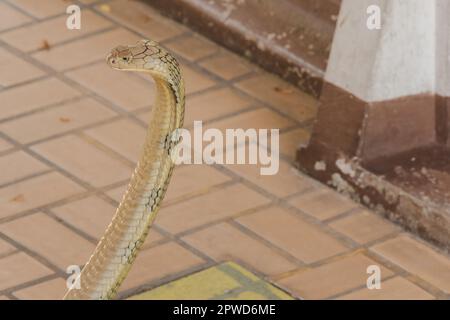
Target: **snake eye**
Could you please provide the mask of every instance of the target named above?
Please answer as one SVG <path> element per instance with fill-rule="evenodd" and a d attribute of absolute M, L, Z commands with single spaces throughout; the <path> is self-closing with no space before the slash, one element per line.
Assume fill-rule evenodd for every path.
<path fill-rule="evenodd" d="M 128 57 L 123 57 L 122 59 L 127 62 L 128 61 Z"/>

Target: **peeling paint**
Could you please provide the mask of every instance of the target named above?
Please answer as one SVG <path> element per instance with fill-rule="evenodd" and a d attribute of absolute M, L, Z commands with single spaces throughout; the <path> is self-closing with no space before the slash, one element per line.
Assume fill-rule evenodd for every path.
<path fill-rule="evenodd" d="M 325 171 L 326 169 L 326 163 L 323 161 L 316 161 L 314 165 L 314 169 L 317 171 Z"/>
<path fill-rule="evenodd" d="M 336 165 L 340 170 L 343 173 L 353 178 L 356 176 L 356 173 L 354 169 L 352 168 L 351 163 L 348 163 L 342 158 L 336 160 Z"/>
<path fill-rule="evenodd" d="M 342 177 L 339 173 L 333 173 L 331 177 L 333 179 L 328 183 L 330 184 L 337 190 L 342 193 L 353 198 L 355 194 L 356 195 L 355 189 L 345 180 Z"/>

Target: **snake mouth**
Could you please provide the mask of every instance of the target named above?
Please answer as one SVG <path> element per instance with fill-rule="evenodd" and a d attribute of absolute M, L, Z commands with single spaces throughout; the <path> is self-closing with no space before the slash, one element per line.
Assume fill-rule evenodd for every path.
<path fill-rule="evenodd" d="M 118 59 L 117 54 L 111 53 L 107 55 L 106 60 L 107 64 L 111 67 L 115 69 L 119 69 L 119 57 Z"/>

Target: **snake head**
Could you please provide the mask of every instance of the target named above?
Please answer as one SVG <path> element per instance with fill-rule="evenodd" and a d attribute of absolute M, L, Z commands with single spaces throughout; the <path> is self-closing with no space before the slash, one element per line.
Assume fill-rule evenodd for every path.
<path fill-rule="evenodd" d="M 134 45 L 123 46 L 123 45 L 115 47 L 107 57 L 107 64 L 114 69 L 128 71 L 148 72 L 154 75 L 162 74 L 165 69 L 164 65 L 168 67 L 170 64 L 177 65 L 176 61 L 163 49 L 156 42 L 149 40 L 140 40 Z"/>
<path fill-rule="evenodd" d="M 155 79 L 162 79 L 169 83 L 178 93 L 179 96 L 184 95 L 184 83 L 181 75 L 181 71 L 177 60 L 168 52 L 155 42 L 150 40 L 140 40 L 135 45 L 123 46 L 119 46 L 113 49 L 107 58 L 107 64 L 114 69 L 125 71 L 145 72 L 149 74 Z"/>
<path fill-rule="evenodd" d="M 134 57 L 131 46 L 116 46 L 107 57 L 107 64 L 111 67 L 115 69 L 122 70 L 135 70 L 134 63 Z"/>
<path fill-rule="evenodd" d="M 111 50 L 110 54 L 107 57 L 107 64 L 111 67 L 115 69 L 127 71 L 142 71 L 143 68 L 148 56 L 151 52 L 151 46 L 159 46 L 156 42 L 148 40 L 140 40 L 134 45 L 120 45 Z"/>

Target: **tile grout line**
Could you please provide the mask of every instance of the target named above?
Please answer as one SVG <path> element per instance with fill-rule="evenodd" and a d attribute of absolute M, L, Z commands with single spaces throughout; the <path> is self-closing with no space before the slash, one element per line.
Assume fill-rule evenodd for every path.
<path fill-rule="evenodd" d="M 166 283 L 176 280 L 194 273 L 199 272 L 213 266 L 214 265 L 205 261 L 199 265 L 193 266 L 181 271 L 173 273 L 158 279 L 154 279 L 147 282 L 125 290 L 119 292 L 117 299 L 121 299 L 126 298 L 136 294 L 138 294 L 144 291 L 150 290 L 155 288 Z"/>
<path fill-rule="evenodd" d="M 58 172 L 75 183 L 81 187 L 85 190 L 87 194 L 100 194 L 104 193 L 104 196 L 110 198 L 102 189 L 95 187 L 81 179 L 80 179 L 64 169 L 62 167 L 55 163 L 42 156 L 38 153 L 31 149 L 22 145 L 4 134 L 0 132 L 0 137 L 6 138 L 7 141 L 11 142 L 21 150 L 51 168 L 55 171 Z M 34 212 L 35 211 L 37 212 L 43 208 L 50 204 L 45 204 L 45 205 L 29 210 L 25 210 L 25 212 L 30 211 Z M 23 212 L 19 212 L 12 215 L 13 217 L 18 216 L 18 218 L 22 217 Z M 4 222 L 1 221 L 5 219 L 0 219 L 0 224 Z M 6 222 L 12 221 L 11 219 L 7 219 Z M 67 197 L 61 200 L 59 201 L 64 201 Z"/>
<path fill-rule="evenodd" d="M 44 52 L 46 51 L 50 51 L 53 49 L 57 49 L 64 46 L 65 45 L 75 43 L 81 41 L 88 40 L 96 36 L 102 35 L 102 34 L 118 30 L 117 26 L 112 25 L 110 26 L 104 27 L 98 30 L 92 31 L 87 34 L 59 41 L 57 43 L 51 44 L 50 45 L 50 49 L 46 50 L 41 48 L 31 50 L 23 51 L 25 53 L 32 57 L 38 53 Z"/>
<path fill-rule="evenodd" d="M 52 168 L 48 168 L 46 169 L 41 169 L 38 171 L 27 175 L 16 179 L 11 181 L 8 181 L 4 183 L 0 184 L 0 189 L 9 187 L 17 183 L 19 183 L 48 174 L 54 171 L 53 170 Z"/>
<path fill-rule="evenodd" d="M 287 251 L 273 243 L 268 240 L 252 230 L 241 224 L 234 219 L 227 220 L 228 224 L 239 230 L 244 234 L 248 236 L 252 239 L 257 240 L 262 243 L 267 247 L 284 257 L 289 261 L 295 264 L 299 267 L 307 266 L 305 262 L 298 258 L 297 258 Z"/>
<path fill-rule="evenodd" d="M 53 275 L 49 275 L 38 278 L 12 287 L 10 287 L 2 291 L 0 291 L 0 295 L 8 295 L 8 294 L 12 296 L 16 299 L 19 299 L 13 293 L 33 286 L 38 285 L 45 282 L 60 278 L 60 276 L 56 274 L 51 274 Z"/>
<path fill-rule="evenodd" d="M 335 299 L 346 295 L 352 293 L 359 291 L 359 290 L 367 288 L 367 285 L 365 284 L 363 285 L 362 285 L 337 293 L 324 298 L 322 299 L 331 300 L 337 300 Z M 395 273 L 391 275 L 386 277 L 383 277 L 381 281 L 381 287 L 383 284 L 383 282 L 386 282 L 398 276 Z"/>
<path fill-rule="evenodd" d="M 98 243 L 99 239 L 97 239 L 91 236 L 82 230 L 67 222 L 63 219 L 56 215 L 51 209 L 46 209 L 46 208 L 40 211 L 45 214 L 45 215 L 53 220 L 58 223 L 74 232 L 76 234 L 80 236 L 85 240 L 86 240 L 95 246 Z"/>
<path fill-rule="evenodd" d="M 29 13 L 25 10 L 24 10 L 13 3 L 9 0 L 4 0 L 3 3 L 4 3 L 11 8 L 18 11 L 22 14 L 27 16 L 29 18 L 33 20 L 31 21 L 29 22 L 34 24 L 39 21 L 39 19 Z"/>
<path fill-rule="evenodd" d="M 395 272 L 399 275 L 407 279 L 407 280 L 423 289 L 425 291 L 435 296 L 448 296 L 450 299 L 450 294 L 446 294 L 444 291 L 430 283 L 421 277 L 414 274 L 403 268 L 394 262 L 388 259 L 384 258 L 384 257 L 368 248 L 366 251 L 367 255 L 376 261 L 378 261 L 385 266 Z"/>
<path fill-rule="evenodd" d="M 3 232 L 0 232 L 0 239 L 7 242 L 11 244 L 21 252 L 16 253 L 23 253 L 31 257 L 47 268 L 55 274 L 61 276 L 66 274 L 57 266 L 44 257 L 17 241 L 4 234 Z"/>

